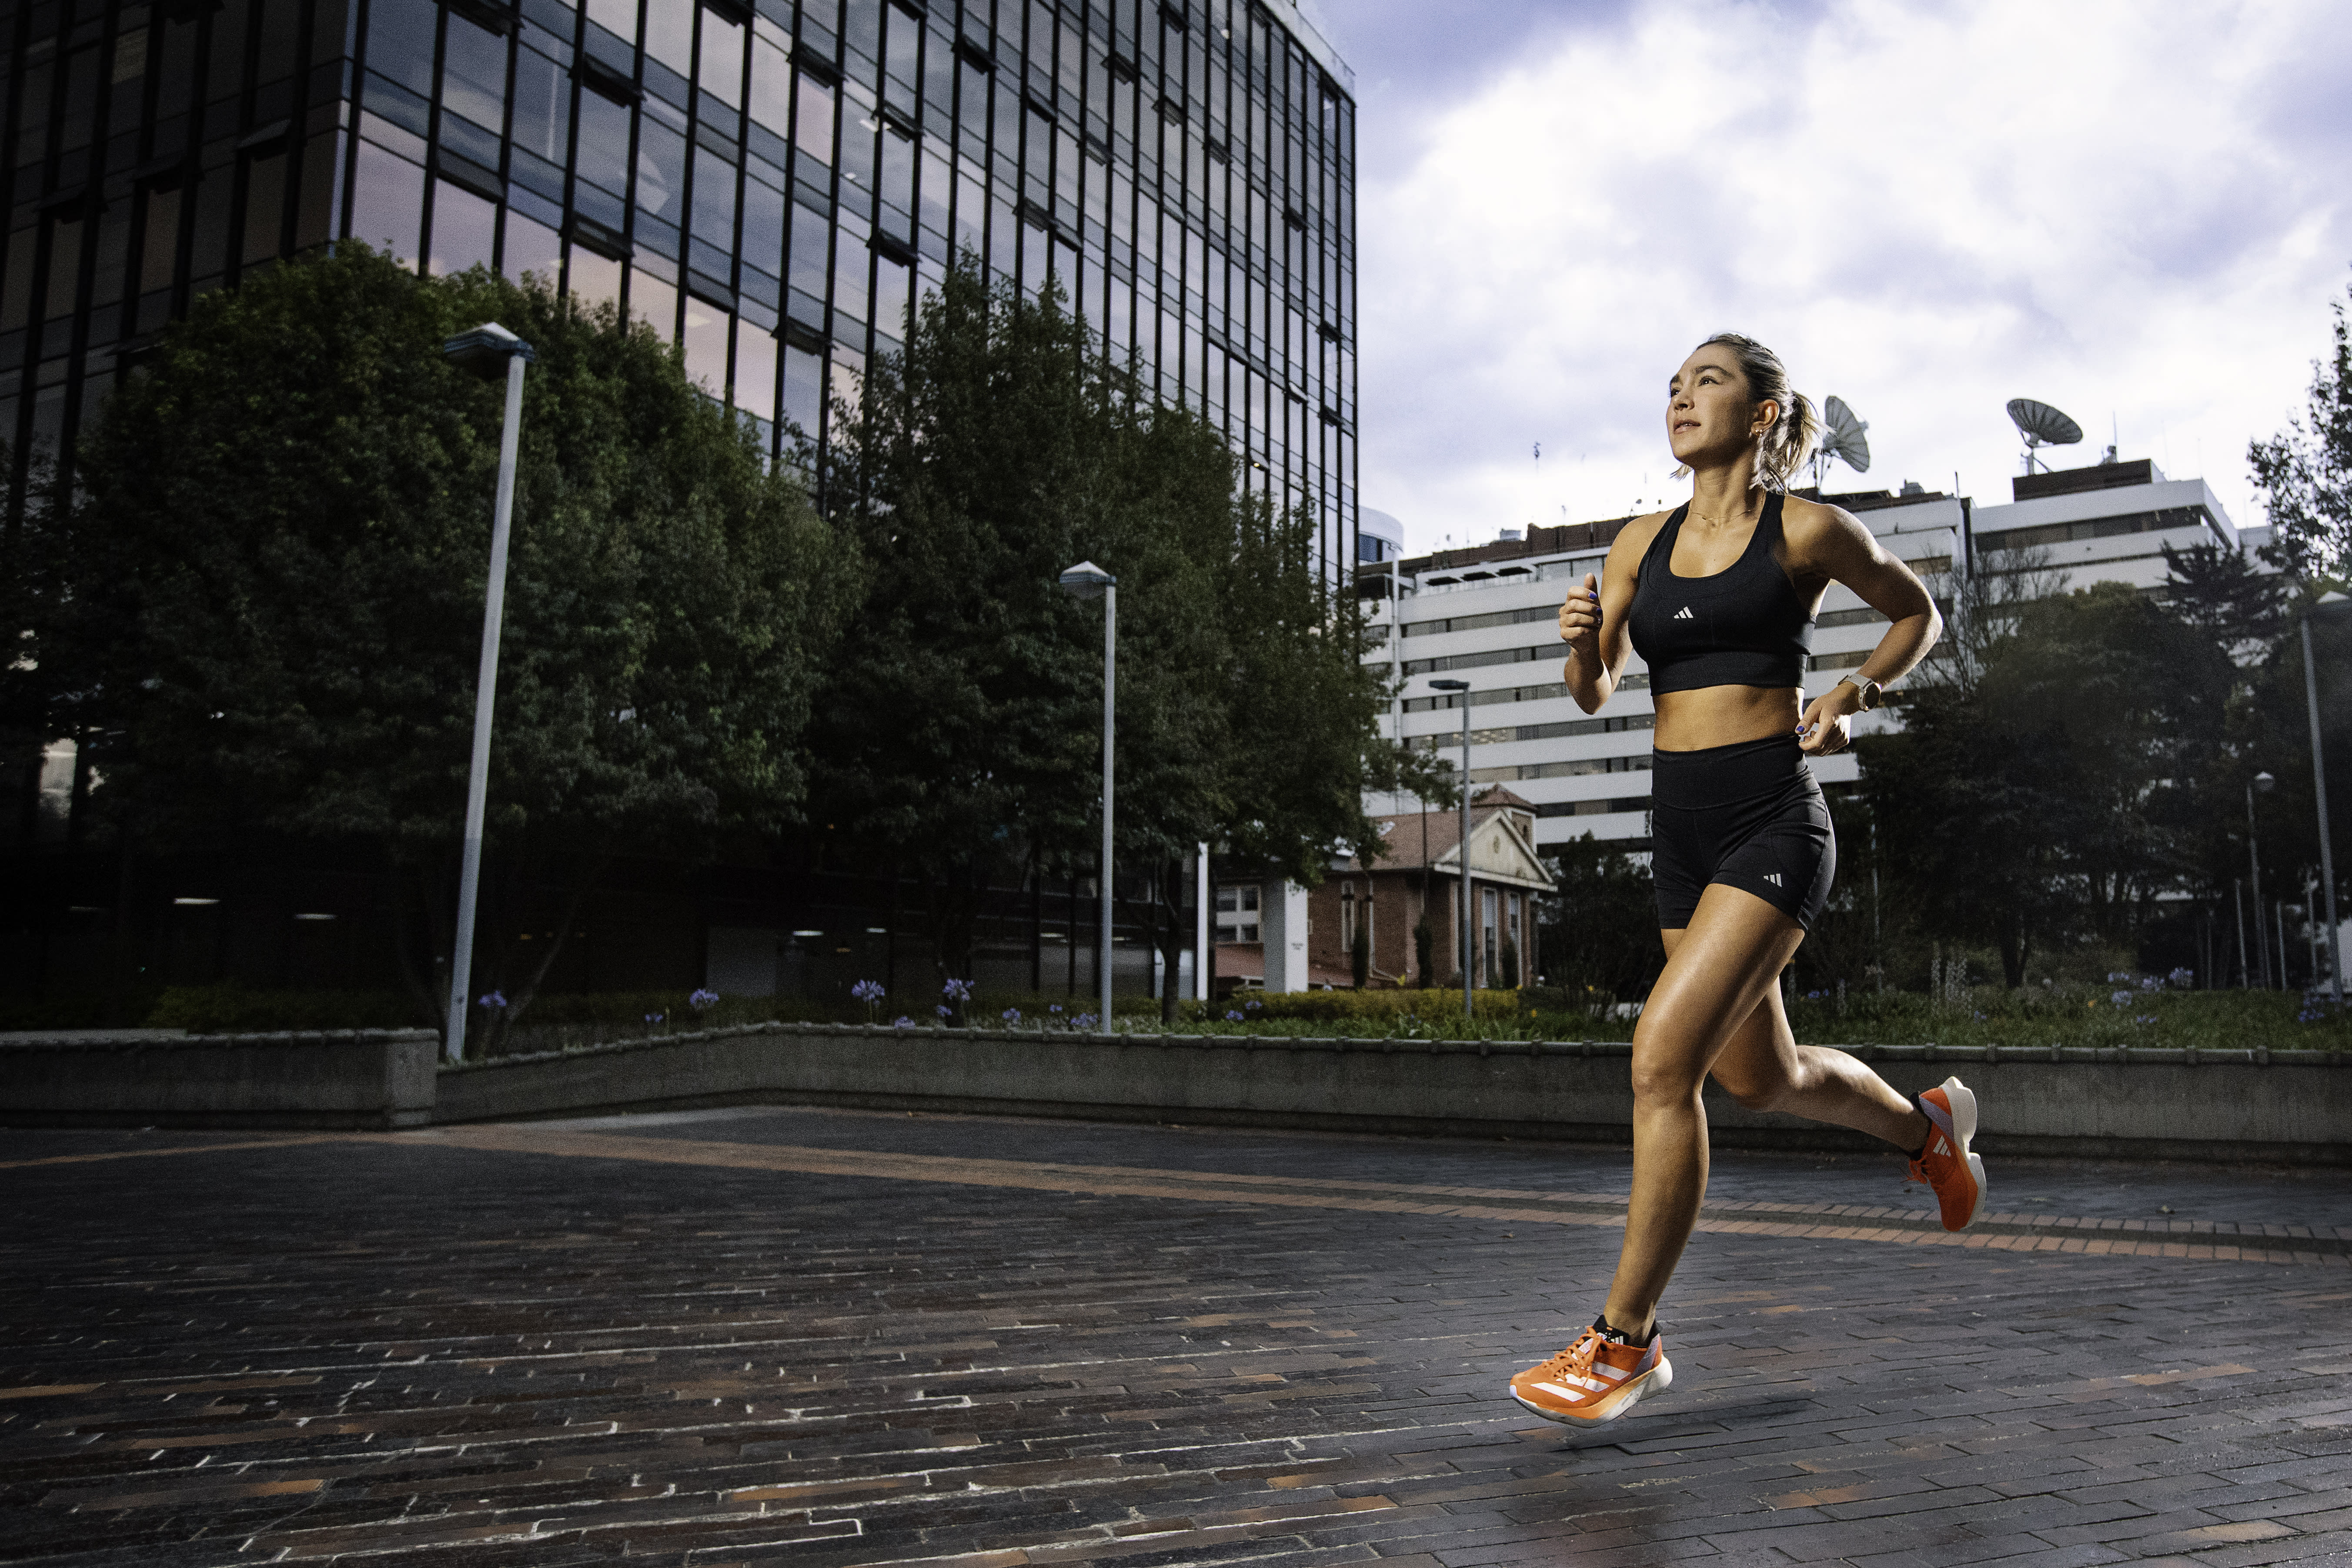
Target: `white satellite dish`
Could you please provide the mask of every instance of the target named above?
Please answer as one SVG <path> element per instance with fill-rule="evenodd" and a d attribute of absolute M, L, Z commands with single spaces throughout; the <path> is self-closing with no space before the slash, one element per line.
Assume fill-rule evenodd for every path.
<path fill-rule="evenodd" d="M 2049 471 L 2046 464 L 2039 464 L 2035 454 L 2040 447 L 2077 444 L 2084 439 L 2084 432 L 2076 422 L 2053 406 L 2031 399 L 2015 397 L 2006 405 L 2008 414 L 2026 439 L 2026 472 Z"/>
<path fill-rule="evenodd" d="M 1822 407 L 1822 433 L 1813 458 L 1815 491 L 1821 490 L 1827 464 L 1832 458 L 1843 461 L 1856 473 L 1867 473 L 1871 459 L 1865 433 L 1868 427 L 1840 397 L 1833 395 L 1825 398 Z"/>

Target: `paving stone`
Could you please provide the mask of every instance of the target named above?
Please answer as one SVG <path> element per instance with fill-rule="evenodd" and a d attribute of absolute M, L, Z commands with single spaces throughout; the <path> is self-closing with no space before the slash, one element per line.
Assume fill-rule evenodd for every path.
<path fill-rule="evenodd" d="M 1038 1564 L 1664 1563 L 2084 1564 L 2173 1554 L 2202 1564 L 2325 1560 L 2352 1553 L 2352 1398 L 2340 1182 L 2297 1173 L 1996 1163 L 2008 1232 L 1948 1247 L 1888 1161 L 1726 1152 L 1664 1319 L 1679 1377 L 1671 1395 L 1592 1434 L 1547 1426 L 1500 1396 L 1504 1379 L 1589 1321 L 1615 1258 L 1626 1172 L 1620 1150 L 748 1109 L 392 1135 L 9 1133 L 0 1151 L 11 1197 L 0 1286 L 0 1561 L 61 1568 L 213 1568 L 261 1561 L 508 1564 Z M 2093 1230 L 2147 1252 L 2053 1250 Z"/>

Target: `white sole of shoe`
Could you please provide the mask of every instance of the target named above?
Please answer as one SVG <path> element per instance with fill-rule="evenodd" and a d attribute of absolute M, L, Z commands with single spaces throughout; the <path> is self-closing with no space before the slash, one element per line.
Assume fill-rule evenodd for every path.
<path fill-rule="evenodd" d="M 1569 1426 L 1598 1426 L 1620 1417 L 1645 1399 L 1664 1392 L 1672 1384 L 1674 1374 L 1670 1359 L 1662 1356 L 1657 1366 L 1635 1382 L 1621 1389 L 1613 1398 L 1592 1408 L 1589 1414 L 1571 1415 L 1544 1408 L 1524 1398 L 1513 1388 L 1511 1396 L 1527 1410 L 1543 1419 Z"/>

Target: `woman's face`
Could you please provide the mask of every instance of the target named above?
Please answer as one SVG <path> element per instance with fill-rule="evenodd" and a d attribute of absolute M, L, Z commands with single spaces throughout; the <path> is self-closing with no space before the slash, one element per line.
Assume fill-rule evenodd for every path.
<path fill-rule="evenodd" d="M 1670 382 L 1667 424 L 1670 447 L 1678 462 L 1696 467 L 1730 458 L 1749 446 L 1778 419 L 1779 408 L 1775 403 L 1751 404 L 1748 381 L 1731 347 L 1724 344 L 1706 344 L 1694 351 Z"/>

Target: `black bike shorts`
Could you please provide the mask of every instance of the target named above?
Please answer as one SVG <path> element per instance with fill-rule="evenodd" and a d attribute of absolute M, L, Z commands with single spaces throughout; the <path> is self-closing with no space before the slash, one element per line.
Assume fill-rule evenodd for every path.
<path fill-rule="evenodd" d="M 1655 751 L 1653 766 L 1653 869 L 1661 929 L 1685 929 L 1706 885 L 1719 882 L 1761 897 L 1808 930 L 1825 905 L 1836 868 L 1834 832 L 1826 802 L 1794 735 L 1689 752 Z"/>

